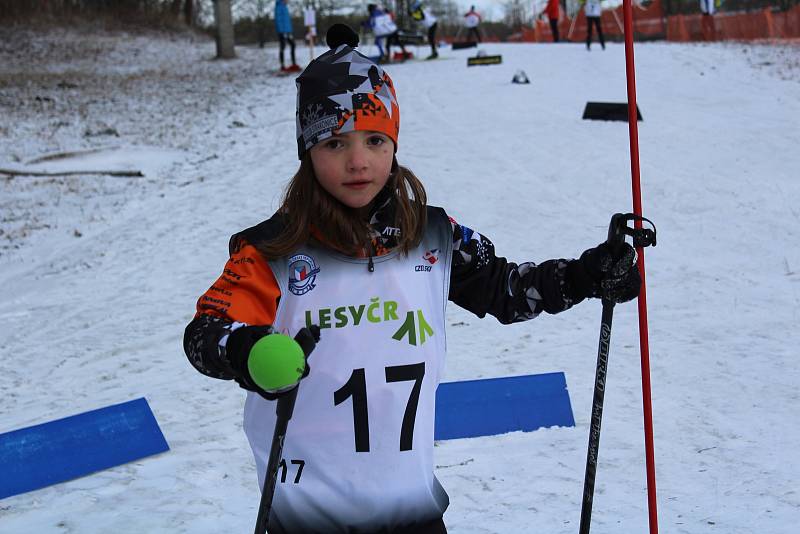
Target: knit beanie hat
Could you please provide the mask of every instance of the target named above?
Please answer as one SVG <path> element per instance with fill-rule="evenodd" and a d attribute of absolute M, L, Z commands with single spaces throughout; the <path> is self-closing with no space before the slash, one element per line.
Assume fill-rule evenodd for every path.
<path fill-rule="evenodd" d="M 310 62 L 296 80 L 297 94 L 296 127 L 299 159 L 302 159 L 307 150 L 329 137 L 354 131 L 376 131 L 384 134 L 393 140 L 397 150 L 400 117 L 398 104 L 392 80 L 382 68 L 366 56 L 357 51 L 358 37 L 349 27 L 337 23 L 327 32 L 326 40 L 331 49 Z"/>

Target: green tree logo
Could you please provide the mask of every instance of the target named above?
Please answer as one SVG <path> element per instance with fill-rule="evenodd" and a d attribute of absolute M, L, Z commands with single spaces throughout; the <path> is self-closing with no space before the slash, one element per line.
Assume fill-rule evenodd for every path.
<path fill-rule="evenodd" d="M 422 311 L 420 308 L 416 313 L 416 322 L 414 311 L 407 312 L 405 321 L 394 334 L 392 338 L 400 342 L 407 334 L 409 344 L 417 346 L 417 330 L 419 333 L 419 341 L 421 345 L 426 342 L 427 338 L 433 336 L 434 332 L 425 319 Z"/>

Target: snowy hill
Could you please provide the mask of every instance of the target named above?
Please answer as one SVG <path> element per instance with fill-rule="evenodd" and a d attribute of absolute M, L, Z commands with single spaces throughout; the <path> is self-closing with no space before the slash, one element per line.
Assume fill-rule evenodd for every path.
<path fill-rule="evenodd" d="M 241 427 L 243 392 L 237 386 L 200 376 L 186 361 L 180 342 L 197 298 L 222 271 L 229 234 L 269 217 L 296 165 L 293 78 L 275 77 L 276 49 L 238 48 L 239 59 L 228 63 L 212 61 L 214 43 L 182 36 L 99 34 L 90 41 L 66 31 L 45 38 L 25 34 L 36 59 L 0 49 L 0 167 L 20 168 L 44 154 L 102 148 L 101 165 L 143 169 L 144 177 L 7 177 L 0 179 L 0 283 L 3 288 L 0 341 L 0 433 L 142 396 L 148 399 L 172 451 L 64 484 L 0 501 L 1 532 L 240 532 L 252 529 L 258 503 L 254 464 Z M 644 212 L 659 228 L 659 245 L 646 254 L 660 528 L 663 532 L 792 533 L 800 506 L 794 449 L 800 437 L 798 346 L 800 342 L 800 181 L 800 74 L 792 62 L 798 48 L 761 45 L 636 44 L 638 103 L 645 121 L 639 124 Z M 486 45 L 486 52 L 503 54 L 503 65 L 467 68 L 465 59 L 475 51 L 442 51 L 442 60 L 388 66 L 398 91 L 402 117 L 398 158 L 423 178 L 431 204 L 444 206 L 454 218 L 492 238 L 499 253 L 516 262 L 574 256 L 603 240 L 610 215 L 631 207 L 627 124 L 580 120 L 586 101 L 625 102 L 624 49 L 615 43 L 587 53 L 582 44 Z M 445 520 L 451 533 L 576 532 L 578 524 L 600 313 L 599 302 L 587 302 L 566 313 L 511 326 L 476 318 L 452 304 L 448 309 L 448 380 L 565 371 L 577 426 L 439 443 L 436 449 L 437 474 L 452 498 Z M 633 304 L 616 307 L 593 517 L 593 532 L 645 532 L 647 517 L 636 308 Z M 66 158 L 54 170 L 87 170 L 85 159 Z M 518 68 L 527 71 L 532 85 L 509 83 Z"/>

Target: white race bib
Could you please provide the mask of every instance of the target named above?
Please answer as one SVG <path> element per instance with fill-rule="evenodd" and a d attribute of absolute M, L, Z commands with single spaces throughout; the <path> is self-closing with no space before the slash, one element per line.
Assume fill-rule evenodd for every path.
<path fill-rule="evenodd" d="M 405 256 L 398 251 L 373 259 L 375 272 L 368 272 L 367 259 L 349 258 L 319 247 L 305 246 L 283 261 L 270 263 L 282 292 L 275 323 L 278 330 L 293 336 L 301 327 L 316 323 L 321 329 L 321 340 L 309 359 L 310 375 L 301 382 L 293 416 L 288 426 L 274 499 L 271 525 L 288 531 L 321 532 L 369 531 L 407 526 L 440 518 L 449 500 L 433 474 L 433 442 L 436 387 L 443 371 L 446 349 L 444 312 L 448 294 L 452 246 L 452 227 L 441 210 L 429 209 L 428 229 L 422 243 Z M 255 457 L 262 488 L 275 421 L 275 403 L 249 392 L 245 408 L 245 429 Z"/>

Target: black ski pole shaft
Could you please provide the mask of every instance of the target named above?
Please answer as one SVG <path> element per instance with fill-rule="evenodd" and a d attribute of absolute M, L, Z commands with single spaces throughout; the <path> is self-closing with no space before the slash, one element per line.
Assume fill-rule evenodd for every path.
<path fill-rule="evenodd" d="M 601 324 L 591 417 L 584 485 L 579 534 L 588 534 L 590 529 L 591 517 L 598 457 L 599 444 L 607 370 L 614 303 L 603 299 Z"/>
<path fill-rule="evenodd" d="M 607 370 L 614 305 L 613 301 L 603 299 L 601 323 L 591 416 L 581 515 L 579 534 L 588 534 L 590 529 L 591 515 L 598 458 L 599 444 Z M 624 214 L 618 213 L 612 216 L 609 226 L 607 243 L 611 250 L 612 256 L 616 254 L 625 237 L 624 231 L 626 219 Z"/>
<path fill-rule="evenodd" d="M 255 528 L 254 534 L 266 534 L 277 481 L 277 477 L 283 449 L 284 441 L 289 421 L 292 417 L 299 385 L 278 398 L 276 409 L 276 422 L 272 440 L 266 473 Z M 320 337 L 320 330 L 315 324 L 308 328 L 302 328 L 294 338 L 302 348 L 307 359 Z"/>
<path fill-rule="evenodd" d="M 262 534 L 266 533 L 273 498 L 277 481 L 278 470 L 283 449 L 283 445 L 289 421 L 292 415 L 297 394 L 298 385 L 289 392 L 278 399 L 276 411 L 277 416 L 263 488 L 258 513 L 255 530 L 255 534 Z"/>

